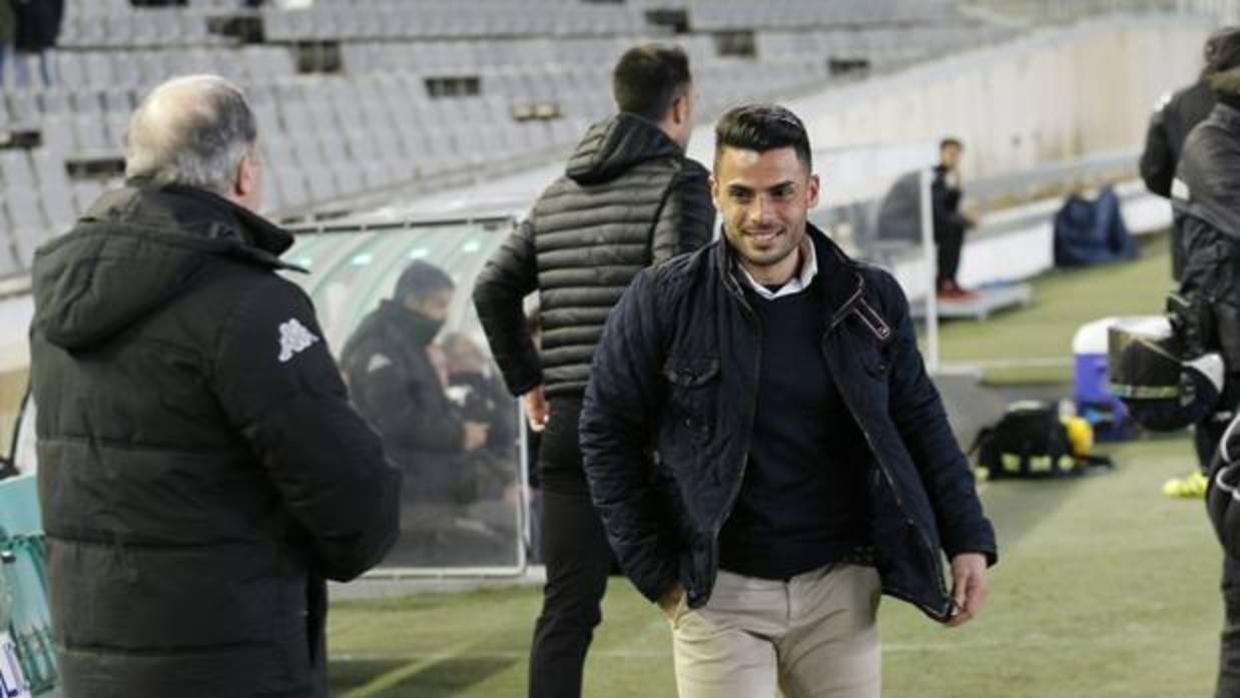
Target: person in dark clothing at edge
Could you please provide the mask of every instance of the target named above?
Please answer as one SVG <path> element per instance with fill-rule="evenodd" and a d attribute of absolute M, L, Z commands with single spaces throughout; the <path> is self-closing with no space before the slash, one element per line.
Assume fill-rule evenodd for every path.
<path fill-rule="evenodd" d="M 959 177 L 959 164 L 964 145 L 959 139 L 949 137 L 942 140 L 939 147 L 940 163 L 933 168 L 931 191 L 934 238 L 937 246 L 936 290 L 939 297 L 948 300 L 966 300 L 976 296 L 975 292 L 964 289 L 957 283 L 956 278 L 959 268 L 965 231 L 974 226 L 972 219 L 960 212 L 959 207 L 962 196 Z"/>
<path fill-rule="evenodd" d="M 1195 442 L 1200 462 L 1219 463 L 1217 450 L 1240 400 L 1240 212 L 1235 205 L 1240 198 L 1240 32 L 1233 28 L 1212 38 L 1213 47 L 1209 49 L 1206 81 L 1218 100 L 1207 118 L 1195 127 L 1186 138 L 1170 190 L 1173 207 L 1180 216 L 1184 263 L 1179 293 L 1188 300 L 1198 321 L 1187 335 L 1195 345 L 1187 348 L 1192 356 L 1218 350 L 1223 356 L 1225 379 L 1217 413 L 1196 425 Z M 1225 552 L 1221 586 L 1225 610 L 1216 693 L 1219 698 L 1240 698 L 1240 561 Z"/>
<path fill-rule="evenodd" d="M 258 158 L 255 118 L 238 88 L 216 76 L 191 76 L 163 83 L 147 96 L 129 121 L 125 186 L 102 196 L 69 233 L 46 244 L 36 253 L 32 274 L 35 310 L 30 334 L 32 390 L 36 402 L 40 500 L 47 539 L 48 589 L 65 698 L 323 697 L 327 696 L 325 642 L 327 578 L 346 582 L 377 563 L 396 538 L 400 473 L 386 463 L 379 438 L 352 408 L 307 296 L 278 272 L 293 236 L 258 215 L 263 170 Z"/>
<path fill-rule="evenodd" d="M 539 698 L 580 695 L 584 657 L 601 615 L 600 604 L 614 559 L 587 491 L 578 444 L 577 421 L 593 350 L 609 311 L 638 270 L 707 243 L 713 221 L 706 168 L 683 155 L 691 133 L 694 96 L 688 59 L 681 49 L 650 44 L 627 51 L 614 68 L 613 85 L 618 114 L 590 127 L 567 164 L 566 173 L 541 195 L 527 219 L 487 263 L 477 282 L 473 301 L 509 391 L 521 397 L 533 430 L 543 429 L 538 468 L 542 491 L 542 551 L 547 570 L 543 610 L 536 624 L 530 662 L 530 695 Z M 532 342 L 522 314 L 522 298 L 537 291 L 540 298 L 541 356 Z"/>
<path fill-rule="evenodd" d="M 391 561 L 423 565 L 460 564 L 457 556 L 471 554 L 470 546 L 463 545 L 451 524 L 457 513 L 476 499 L 474 489 L 477 479 L 467 457 L 487 445 L 488 424 L 465 419 L 459 409 L 449 401 L 445 385 L 428 351 L 447 319 L 456 284 L 442 269 L 417 259 L 400 274 L 392 296 L 365 317 L 345 345 L 340 360 L 355 406 L 380 434 L 390 458 L 406 473 L 408 491 L 404 499 L 409 511 L 403 518 L 405 533 Z"/>
<path fill-rule="evenodd" d="M 638 274 L 612 313 L 596 351 L 581 413 L 580 440 L 590 490 L 620 564 L 641 593 L 662 608 L 672 627 L 675 669 L 680 697 L 771 698 L 778 688 L 785 697 L 876 698 L 880 693 L 880 651 L 875 619 L 880 592 L 911 602 L 934 619 L 955 627 L 978 615 L 987 594 L 987 566 L 997 560 L 993 528 L 984 516 L 966 458 L 954 440 L 937 390 L 923 368 L 906 299 L 890 274 L 852 260 L 806 217 L 820 196 L 807 135 L 799 118 L 779 105 L 746 105 L 727 112 L 717 124 L 712 191 L 723 220 L 723 240 Z M 952 588 L 944 586 L 941 549 L 950 557 Z"/>
<path fill-rule="evenodd" d="M 1228 28 L 1212 34 L 1205 43 L 1203 50 L 1204 64 L 1199 79 L 1191 85 L 1162 97 L 1150 119 L 1144 148 L 1139 163 L 1140 174 L 1149 192 L 1164 198 L 1171 199 L 1171 187 L 1187 136 L 1195 126 L 1208 116 L 1216 101 L 1215 95 L 1208 82 L 1208 77 L 1214 69 L 1214 61 L 1219 47 L 1236 28 Z M 1185 263 L 1183 245 L 1183 214 L 1173 207 L 1172 252 L 1172 277 L 1177 282 L 1181 280 Z"/>

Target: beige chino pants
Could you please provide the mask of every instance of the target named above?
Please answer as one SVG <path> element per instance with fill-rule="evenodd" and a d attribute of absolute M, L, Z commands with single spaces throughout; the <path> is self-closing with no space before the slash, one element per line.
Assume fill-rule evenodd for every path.
<path fill-rule="evenodd" d="M 879 698 L 881 686 L 881 655 L 875 618 L 882 590 L 878 574 L 871 566 L 833 565 L 799 575 L 785 582 L 747 577 L 720 570 L 709 604 L 700 609 L 689 609 L 684 598 L 669 616 L 673 631 L 674 662 L 679 698 L 775 698 L 777 687 L 785 698 Z"/>

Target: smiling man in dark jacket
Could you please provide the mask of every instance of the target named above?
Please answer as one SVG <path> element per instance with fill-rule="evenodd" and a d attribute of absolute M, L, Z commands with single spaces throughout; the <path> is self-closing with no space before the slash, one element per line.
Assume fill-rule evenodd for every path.
<path fill-rule="evenodd" d="M 713 195 L 724 221 L 724 240 L 639 274 L 610 317 L 596 353 L 580 419 L 581 448 L 590 489 L 620 563 L 639 590 L 662 607 L 672 623 L 677 681 L 681 697 L 771 698 L 778 687 L 786 697 L 878 698 L 880 649 L 874 620 L 880 591 L 911 602 L 935 619 L 956 626 L 979 613 L 987 592 L 986 567 L 996 559 L 994 533 L 981 508 L 967 463 L 949 428 L 939 395 L 923 368 L 906 299 L 887 273 L 856 263 L 805 219 L 820 194 L 807 135 L 798 117 L 780 106 L 760 105 L 732 109 L 717 124 Z M 950 557 L 952 590 L 943 585 L 942 551 Z"/>
<path fill-rule="evenodd" d="M 613 85 L 619 114 L 592 126 L 569 161 L 565 175 L 543 192 L 526 221 L 487 264 L 478 280 L 473 300 L 508 389 L 522 398 L 533 429 L 542 430 L 538 470 L 543 492 L 543 554 L 548 574 L 543 611 L 537 623 L 531 657 L 530 694 L 539 698 L 580 695 L 582 665 L 600 610 L 612 556 L 586 489 L 577 438 L 578 414 L 594 348 L 609 311 L 638 270 L 707 243 L 714 216 L 704 167 L 683 155 L 692 129 L 693 91 L 687 56 L 678 49 L 653 45 L 631 49 L 616 63 Z M 541 358 L 527 329 L 521 301 L 536 290 L 540 294 Z"/>
<path fill-rule="evenodd" d="M 127 186 L 104 195 L 71 232 L 38 250 L 32 274 L 35 312 L 31 330 L 32 381 L 37 413 L 40 498 L 47 541 L 49 594 L 65 698 L 325 697 L 325 578 L 348 581 L 380 560 L 396 536 L 400 473 L 386 464 L 378 438 L 353 411 L 306 294 L 276 273 L 293 237 L 256 214 L 261 195 L 255 120 L 239 89 L 217 77 L 197 76 L 165 82 L 146 98 L 130 122 L 126 156 Z"/>

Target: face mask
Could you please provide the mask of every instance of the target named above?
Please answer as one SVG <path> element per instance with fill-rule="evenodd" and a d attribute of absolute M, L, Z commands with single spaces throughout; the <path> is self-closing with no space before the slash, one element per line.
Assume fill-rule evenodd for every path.
<path fill-rule="evenodd" d="M 425 345 L 429 345 L 442 328 L 444 321 L 433 319 L 420 313 L 411 311 L 411 322 L 414 329 L 414 334 L 418 341 Z"/>

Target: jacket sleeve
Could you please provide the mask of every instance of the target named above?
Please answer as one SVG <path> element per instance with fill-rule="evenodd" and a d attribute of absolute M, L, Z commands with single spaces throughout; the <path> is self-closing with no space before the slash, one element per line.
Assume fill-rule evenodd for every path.
<path fill-rule="evenodd" d="M 711 242 L 716 211 L 712 202 L 709 186 L 709 173 L 704 166 L 692 159 L 686 159 L 684 169 L 673 179 L 659 213 L 651 240 L 652 264 L 658 264 L 679 254 L 698 249 Z"/>
<path fill-rule="evenodd" d="M 1165 104 L 1153 113 L 1147 130 L 1145 146 L 1139 161 L 1140 174 L 1148 190 L 1152 193 L 1169 199 L 1176 167 L 1166 125 Z"/>
<path fill-rule="evenodd" d="M 945 552 L 951 557 L 963 553 L 983 553 L 991 565 L 997 561 L 997 548 L 993 527 L 984 515 L 967 459 L 955 439 L 938 391 L 925 370 L 905 296 L 894 279 L 886 276 L 883 292 L 889 299 L 885 304 L 896 330 L 893 340 L 889 377 L 889 410 L 904 444 L 918 469 L 935 515 Z"/>
<path fill-rule="evenodd" d="M 1240 555 L 1240 415 L 1233 419 L 1225 430 L 1211 463 L 1206 498 L 1208 514 L 1216 534 L 1225 551 L 1233 557 Z"/>
<path fill-rule="evenodd" d="M 217 340 L 213 379 L 215 391 L 227 416 L 260 459 L 291 517 L 307 532 L 318 573 L 340 582 L 352 579 L 379 562 L 398 536 L 401 474 L 386 462 L 379 438 L 350 406 L 344 385 L 317 324 L 312 304 L 302 291 L 289 282 L 273 275 L 269 281 L 250 293 L 226 321 Z"/>
<path fill-rule="evenodd" d="M 525 321 L 523 301 L 526 296 L 537 290 L 537 271 L 532 224 L 527 218 L 509 237 L 487 262 L 477 279 L 473 295 L 474 305 L 495 361 L 499 367 L 508 390 L 514 395 L 519 396 L 543 383 L 541 362 Z"/>
<path fill-rule="evenodd" d="M 644 596 L 655 602 L 678 578 L 678 552 L 672 529 L 663 520 L 651 476 L 651 450 L 662 393 L 663 333 L 658 325 L 658 303 L 651 279 L 650 268 L 638 274 L 610 315 L 594 357 L 579 422 L 579 435 L 584 467 L 591 495 L 622 569 Z"/>
<path fill-rule="evenodd" d="M 416 370 L 406 369 L 406 363 L 397 357 L 412 350 L 406 347 L 386 347 L 374 340 L 359 348 L 355 357 L 350 357 L 350 388 L 354 391 L 364 416 L 381 435 L 385 443 L 393 447 L 442 452 L 458 452 L 464 448 L 464 427 L 456 410 L 445 410 L 444 390 L 428 360 Z"/>

